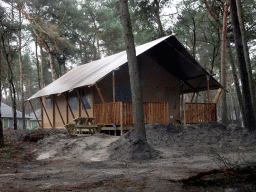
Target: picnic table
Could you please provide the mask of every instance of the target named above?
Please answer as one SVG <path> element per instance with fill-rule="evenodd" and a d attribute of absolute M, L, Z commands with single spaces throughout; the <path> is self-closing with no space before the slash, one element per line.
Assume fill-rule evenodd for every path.
<path fill-rule="evenodd" d="M 95 118 L 96 117 L 79 117 L 74 119 L 73 118 L 74 123 L 72 123 L 65 125 L 65 127 L 68 131 L 69 136 L 70 135 L 74 135 L 76 134 L 78 129 L 81 131 L 82 130 L 88 130 L 90 133 L 92 135 L 96 133 L 100 133 L 101 130 L 103 126 L 102 124 L 95 124 L 95 126 L 93 122 Z"/>

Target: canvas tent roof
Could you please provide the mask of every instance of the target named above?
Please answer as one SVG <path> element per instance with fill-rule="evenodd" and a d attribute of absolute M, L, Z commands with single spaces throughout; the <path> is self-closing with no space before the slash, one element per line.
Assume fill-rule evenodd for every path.
<path fill-rule="evenodd" d="M 206 75 L 210 74 L 192 57 L 181 44 L 174 36 L 167 36 L 162 38 L 161 38 L 145 44 L 136 47 L 136 53 L 137 57 L 143 54 L 145 54 L 174 76 L 180 80 L 184 81 L 183 92 L 185 93 L 206 90 L 207 86 Z M 127 58 L 126 51 L 122 51 L 122 52 L 79 66 L 71 70 L 32 96 L 28 100 L 40 97 L 45 96 L 62 93 L 76 88 L 95 84 L 95 83 L 101 79 L 109 73 L 122 65 L 127 64 Z M 223 87 L 212 77 L 210 77 L 210 89 L 217 89 Z"/>

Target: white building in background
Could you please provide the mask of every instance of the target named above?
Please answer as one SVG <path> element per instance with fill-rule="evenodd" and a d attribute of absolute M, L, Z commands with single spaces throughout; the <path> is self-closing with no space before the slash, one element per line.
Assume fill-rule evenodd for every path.
<path fill-rule="evenodd" d="M 14 127 L 13 110 L 10 106 L 2 102 L 1 105 L 1 115 L 2 119 L 3 127 L 7 127 L 12 128 Z M 16 110 L 17 114 L 17 124 L 18 128 L 23 128 L 22 119 L 22 112 Z M 29 126 L 30 118 L 28 115 L 25 115 L 25 126 L 27 127 Z"/>
<path fill-rule="evenodd" d="M 28 127 L 33 128 L 40 126 L 39 124 L 38 126 L 38 121 L 39 121 L 40 125 L 41 123 L 41 108 L 40 108 L 36 110 L 35 109 L 36 117 L 34 113 L 35 112 L 31 112 L 29 116 L 30 118 L 30 120 L 28 124 Z M 38 120 L 37 122 L 37 117 L 38 119 Z"/>

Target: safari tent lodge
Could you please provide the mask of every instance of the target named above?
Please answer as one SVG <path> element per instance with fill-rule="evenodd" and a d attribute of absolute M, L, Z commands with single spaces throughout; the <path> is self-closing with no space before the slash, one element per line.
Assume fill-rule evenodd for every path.
<path fill-rule="evenodd" d="M 145 124 L 154 123 L 170 123 L 177 124 L 183 122 L 186 124 L 191 123 L 197 123 L 205 121 L 217 121 L 217 108 L 216 104 L 222 87 L 186 50 L 176 38 L 175 36 L 167 36 L 136 47 L 136 53 L 139 67 L 141 88 L 145 120 Z M 129 74 L 126 51 L 125 51 L 79 66 L 69 71 L 61 77 L 39 91 L 27 100 L 37 99 L 41 104 L 41 121 L 39 124 L 44 128 L 64 128 L 64 125 L 74 122 L 74 119 L 82 117 L 93 119 L 93 124 L 102 124 L 102 130 L 120 130 L 121 134 L 126 130 L 132 129 L 134 123 Z M 184 104 L 184 115 L 181 115 L 181 95 L 187 93 L 197 93 L 200 91 L 209 91 L 214 89 L 219 89 L 218 94 L 213 102 L 203 103 L 188 103 Z"/>

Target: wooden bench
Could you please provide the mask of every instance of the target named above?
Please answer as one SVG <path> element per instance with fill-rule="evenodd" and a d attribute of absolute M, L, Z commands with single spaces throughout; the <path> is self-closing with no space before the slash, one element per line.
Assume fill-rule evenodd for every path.
<path fill-rule="evenodd" d="M 78 129 L 83 130 L 89 130 L 90 134 L 92 135 L 96 133 L 100 133 L 101 130 L 103 126 L 103 124 L 100 124 L 94 125 L 93 122 L 95 118 L 96 117 L 79 117 L 73 120 L 76 123 L 72 124 L 72 123 L 65 125 L 65 127 L 67 130 L 69 135 L 74 135 L 76 134 Z"/>

